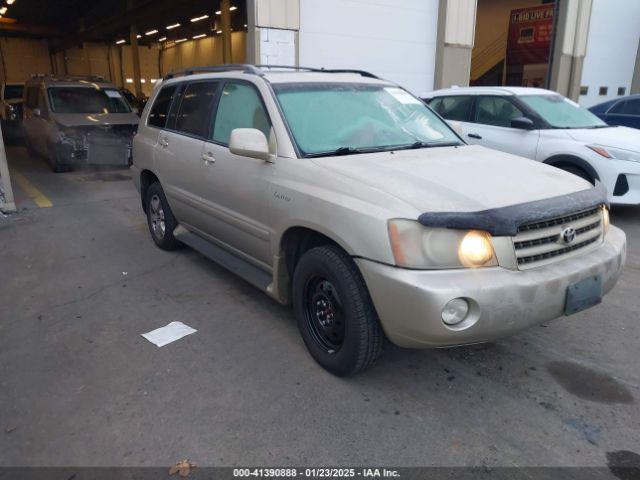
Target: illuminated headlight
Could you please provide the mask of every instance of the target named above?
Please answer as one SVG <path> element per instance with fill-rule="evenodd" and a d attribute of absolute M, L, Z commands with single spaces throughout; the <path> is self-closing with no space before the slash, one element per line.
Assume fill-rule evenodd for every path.
<path fill-rule="evenodd" d="M 603 229 L 604 235 L 606 235 L 609 229 L 610 225 L 610 217 L 609 210 L 606 206 L 602 206 L 602 213 Z"/>
<path fill-rule="evenodd" d="M 389 237 L 396 265 L 407 268 L 425 269 L 470 268 L 493 266 L 498 264 L 493 247 L 491 237 L 487 232 L 438 228 L 426 228 L 417 221 L 398 219 L 388 221 Z"/>
<path fill-rule="evenodd" d="M 604 158 L 621 160 L 628 161 L 640 162 L 640 152 L 639 152 L 617 148 L 600 146 L 598 145 L 588 145 L 587 147 Z"/>

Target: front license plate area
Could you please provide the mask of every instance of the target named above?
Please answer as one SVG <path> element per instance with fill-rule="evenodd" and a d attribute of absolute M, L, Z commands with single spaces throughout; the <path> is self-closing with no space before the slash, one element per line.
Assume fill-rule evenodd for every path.
<path fill-rule="evenodd" d="M 602 299 L 602 277 L 599 275 L 586 278 L 579 282 L 568 286 L 567 290 L 565 306 L 565 315 L 571 315 L 601 303 Z"/>

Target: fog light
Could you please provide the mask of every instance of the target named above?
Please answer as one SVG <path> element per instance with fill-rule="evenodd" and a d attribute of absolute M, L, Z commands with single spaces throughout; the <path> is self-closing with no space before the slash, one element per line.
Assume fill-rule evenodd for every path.
<path fill-rule="evenodd" d="M 444 323 L 451 326 L 456 325 L 460 323 L 466 318 L 469 311 L 469 304 L 465 299 L 461 298 L 457 298 L 448 302 L 445 306 L 442 311 L 442 319 Z"/>

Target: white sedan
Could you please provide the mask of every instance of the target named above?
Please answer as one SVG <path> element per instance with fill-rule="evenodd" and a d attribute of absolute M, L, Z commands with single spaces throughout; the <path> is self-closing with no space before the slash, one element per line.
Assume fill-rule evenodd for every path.
<path fill-rule="evenodd" d="M 434 91 L 423 101 L 458 128 L 468 143 L 476 144 L 543 162 L 573 173 L 592 182 L 601 181 L 607 189 L 611 204 L 640 205 L 640 130 L 623 127 L 609 126 L 590 112 L 568 99 L 552 91 L 535 88 L 513 87 L 479 87 L 455 88 Z"/>

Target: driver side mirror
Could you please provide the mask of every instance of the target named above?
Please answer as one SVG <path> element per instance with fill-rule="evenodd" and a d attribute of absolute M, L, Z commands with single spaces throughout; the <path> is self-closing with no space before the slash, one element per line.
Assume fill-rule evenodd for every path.
<path fill-rule="evenodd" d="M 524 130 L 530 130 L 534 129 L 535 125 L 531 119 L 524 117 L 518 117 L 511 120 L 511 128 L 519 129 Z"/>
<path fill-rule="evenodd" d="M 258 159 L 265 161 L 270 161 L 270 157 L 268 140 L 263 132 L 257 129 L 251 128 L 237 128 L 232 130 L 229 143 L 229 149 L 231 153 L 241 156 Z"/>

